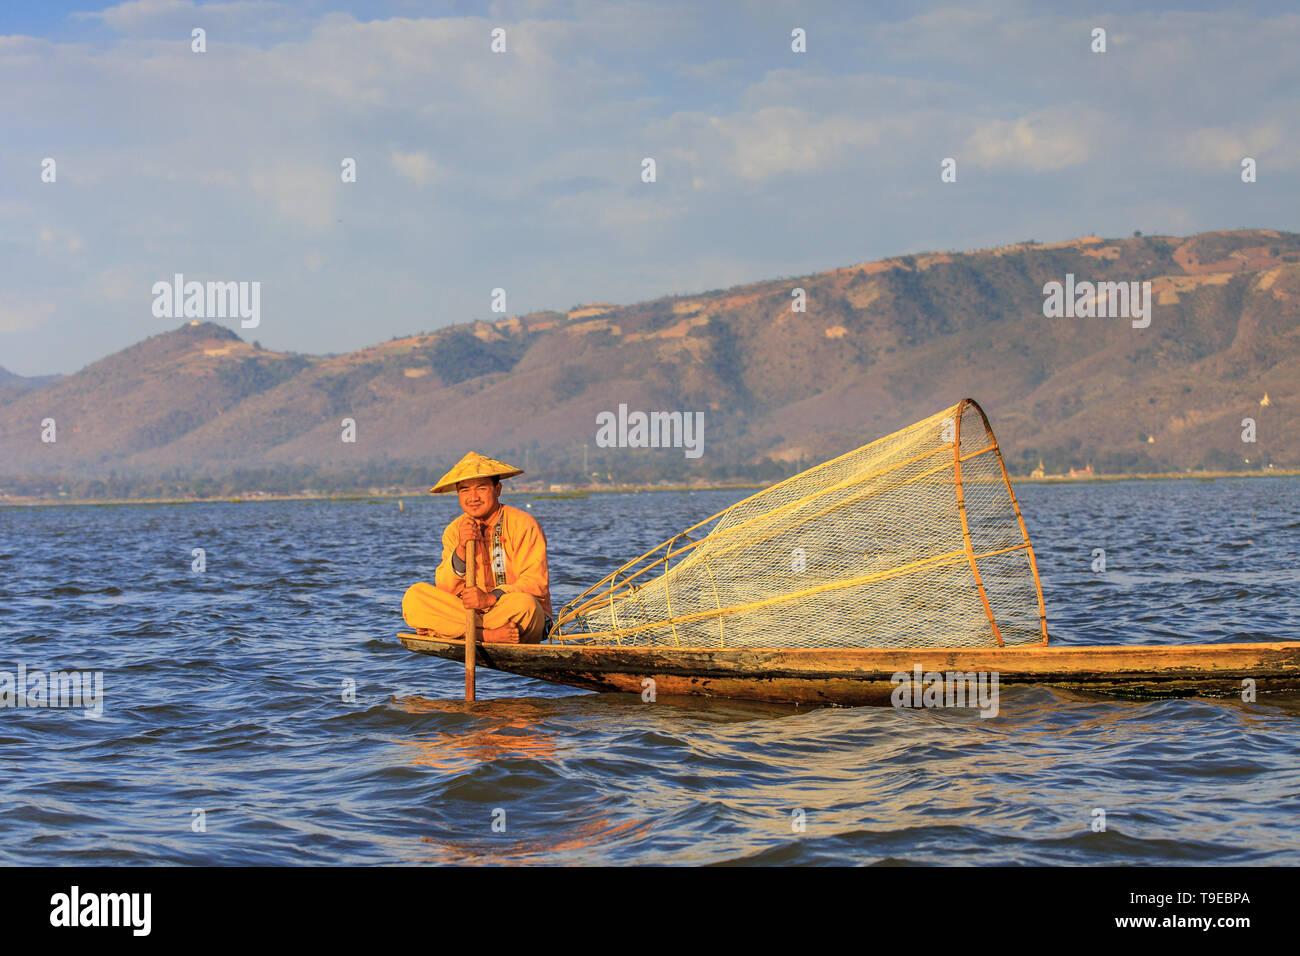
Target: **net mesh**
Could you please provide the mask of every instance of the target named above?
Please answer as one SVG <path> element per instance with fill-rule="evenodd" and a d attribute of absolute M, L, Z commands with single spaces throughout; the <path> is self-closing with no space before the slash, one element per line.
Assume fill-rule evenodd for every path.
<path fill-rule="evenodd" d="M 1046 643 L 1045 616 L 1032 548 L 995 440 L 983 411 L 969 398 L 926 419 L 746 498 L 618 569 L 566 605 L 550 635 L 553 641 L 648 646 L 717 647 L 978 647 Z"/>

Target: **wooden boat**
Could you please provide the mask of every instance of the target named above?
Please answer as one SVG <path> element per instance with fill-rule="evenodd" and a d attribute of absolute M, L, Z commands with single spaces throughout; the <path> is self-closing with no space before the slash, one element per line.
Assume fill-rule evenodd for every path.
<path fill-rule="evenodd" d="M 643 693 L 647 677 L 654 681 L 655 696 L 690 695 L 820 705 L 890 705 L 902 675 L 964 673 L 997 673 L 999 687 L 1036 685 L 1136 699 L 1200 696 L 1240 698 L 1249 679 L 1257 695 L 1300 691 L 1300 645 L 1299 641 L 1234 644 L 1119 646 L 1032 646 L 1028 647 L 883 649 L 879 648 L 677 648 L 571 644 L 478 644 L 475 649 L 478 664 L 504 672 L 592 690 Z M 463 663 L 465 642 L 405 633 L 399 639 L 408 650 Z"/>
<path fill-rule="evenodd" d="M 1300 690 L 1300 642 L 1140 646 L 1049 646 L 1046 610 L 1033 546 L 992 428 L 982 408 L 969 398 L 901 430 L 759 491 L 621 566 L 563 607 L 544 644 L 532 645 L 476 644 L 478 662 L 489 668 L 597 691 L 644 692 L 652 679 L 655 695 L 698 695 L 803 704 L 888 704 L 919 699 L 942 683 L 961 686 L 964 703 L 971 683 L 984 674 L 985 686 L 1037 685 L 1137 698 L 1192 696 L 1238 697 Z M 403 633 L 400 640 L 411 651 L 464 661 L 465 642 Z M 874 647 L 844 646 L 855 635 Z"/>

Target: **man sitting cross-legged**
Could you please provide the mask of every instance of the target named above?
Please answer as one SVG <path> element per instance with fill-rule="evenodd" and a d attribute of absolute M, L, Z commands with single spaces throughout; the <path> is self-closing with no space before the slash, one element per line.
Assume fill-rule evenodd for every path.
<path fill-rule="evenodd" d="M 435 574 L 435 586 L 422 581 L 408 588 L 402 604 L 404 620 L 421 633 L 447 638 L 464 638 L 466 628 L 466 608 L 482 612 L 482 641 L 505 643 L 537 643 L 545 636 L 551 615 L 546 540 L 539 523 L 525 511 L 500 503 L 501 480 L 523 474 L 521 470 L 470 451 L 430 492 L 437 493 L 456 491 L 463 514 L 451 522 L 443 532 L 443 556 Z M 466 587 L 466 542 L 476 540 L 475 588 Z"/>

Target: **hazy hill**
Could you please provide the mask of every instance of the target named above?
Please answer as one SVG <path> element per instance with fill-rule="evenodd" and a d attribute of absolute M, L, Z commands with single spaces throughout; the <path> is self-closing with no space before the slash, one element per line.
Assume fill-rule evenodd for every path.
<path fill-rule="evenodd" d="M 970 395 L 984 403 L 1013 470 L 1028 472 L 1041 456 L 1050 472 L 1087 464 L 1106 473 L 1300 465 L 1300 427 L 1287 412 L 1300 397 L 1300 235 L 1263 229 L 1195 235 L 1027 244 L 969 253 L 906 256 L 799 277 L 623 306 L 603 304 L 451 327 L 328 358 L 262 351 L 212 322 L 162 333 L 41 387 L 9 389 L 0 375 L 0 474 L 106 475 L 219 474 L 261 466 L 356 470 L 410 465 L 439 470 L 471 447 L 528 463 L 538 477 L 575 478 L 586 441 L 591 469 L 616 478 L 769 473 L 836 454 Z M 596 449 L 595 416 L 624 402 L 631 409 L 705 412 L 704 456 L 688 462 L 679 450 Z M 1122 318 L 1044 318 L 1042 286 L 1067 274 L 1092 281 L 1151 281 L 1156 300 L 1149 329 L 1135 329 Z M 1244 417 L 1257 419 L 1258 443 L 1240 441 Z M 40 422 L 56 419 L 57 443 L 40 442 Z M 807 313 L 791 312 L 791 289 L 807 291 Z M 344 417 L 357 422 L 356 444 L 339 440 Z"/>
<path fill-rule="evenodd" d="M 58 379 L 59 375 L 29 377 L 18 375 L 0 366 L 0 405 L 26 392 L 42 387 Z"/>

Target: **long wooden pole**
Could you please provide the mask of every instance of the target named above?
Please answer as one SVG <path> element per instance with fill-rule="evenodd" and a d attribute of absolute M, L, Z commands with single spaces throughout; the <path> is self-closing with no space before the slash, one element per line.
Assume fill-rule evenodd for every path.
<path fill-rule="evenodd" d="M 476 664 L 475 658 L 478 633 L 477 611 L 466 608 L 465 661 L 465 700 L 470 703 L 476 700 L 475 672 Z M 476 542 L 472 539 L 466 542 L 466 567 L 465 584 L 467 589 L 475 588 L 476 554 Z"/>

